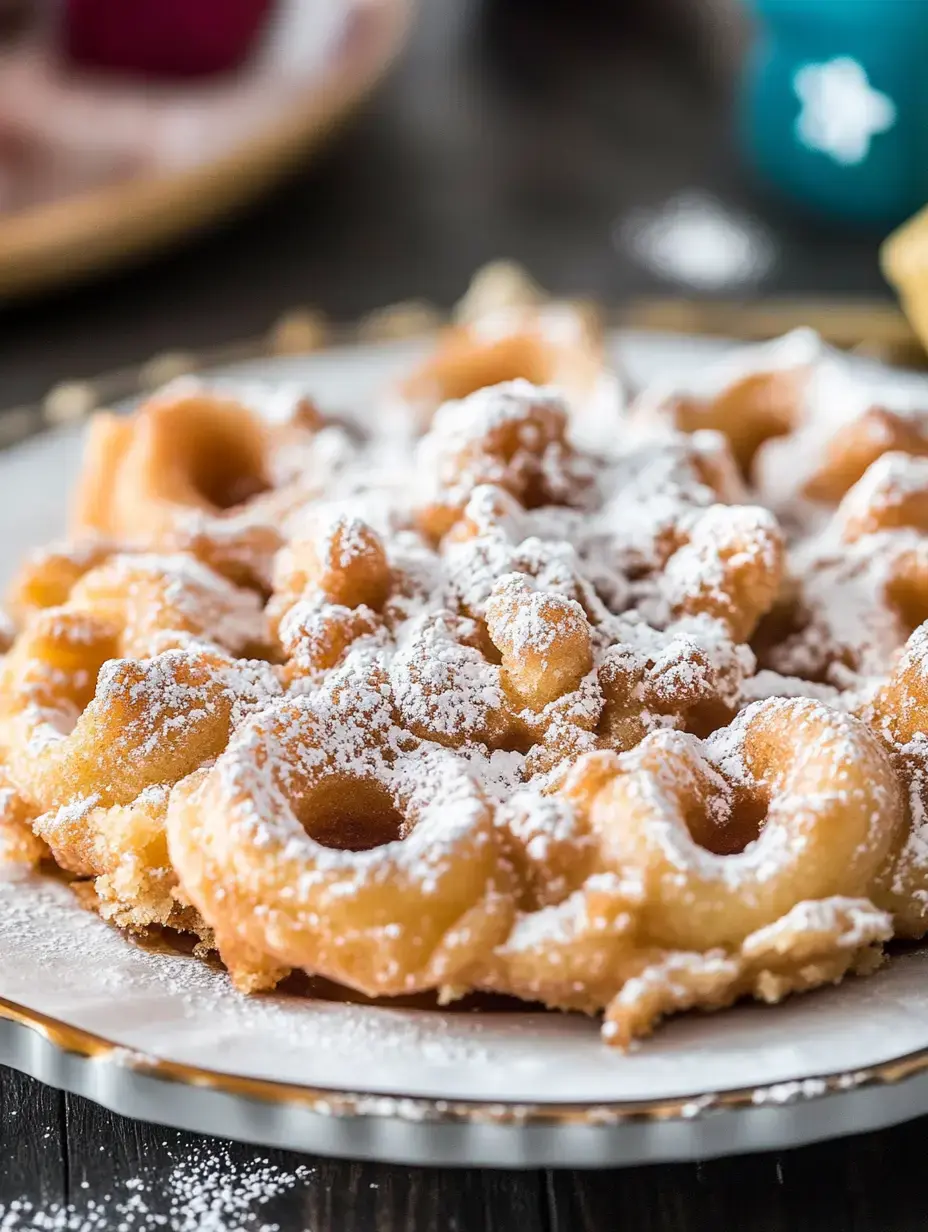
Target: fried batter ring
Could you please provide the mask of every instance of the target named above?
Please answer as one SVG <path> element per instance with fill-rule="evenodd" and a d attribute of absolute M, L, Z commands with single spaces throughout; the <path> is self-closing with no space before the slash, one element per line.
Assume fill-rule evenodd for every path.
<path fill-rule="evenodd" d="M 490 808 L 462 761 L 448 750 L 415 748 L 398 754 L 371 744 L 371 730 L 361 714 L 338 723 L 302 696 L 255 717 L 238 735 L 213 769 L 176 788 L 167 817 L 171 857 L 189 896 L 215 931 L 222 956 L 235 974 L 242 948 L 338 981 L 372 996 L 454 985 L 456 976 L 505 934 L 512 913 Z"/>
<path fill-rule="evenodd" d="M 705 744 L 711 758 L 730 771 L 734 754 L 743 757 L 743 777 L 728 784 L 692 736 L 657 731 L 621 759 L 621 770 L 596 795 L 590 809 L 591 824 L 599 835 L 605 867 L 640 871 L 646 889 L 641 914 L 644 935 L 653 943 L 673 949 L 708 950 L 739 945 L 750 933 L 783 917 L 801 901 L 839 895 L 864 896 L 903 825 L 903 808 L 898 784 L 887 752 L 863 723 L 807 698 L 761 700 L 742 712 L 726 734 Z M 725 831 L 719 824 L 719 810 L 726 807 L 738 840 L 730 854 L 716 854 Z M 750 834 L 752 816 L 763 823 L 756 840 L 743 844 L 745 820 Z"/>
<path fill-rule="evenodd" d="M 180 517 L 192 510 L 217 514 L 241 504 L 266 487 L 267 428 L 259 417 L 237 402 L 198 391 L 172 397 L 162 396 L 151 399 L 132 418 L 101 413 L 92 420 L 82 480 L 75 497 L 73 516 L 75 527 L 118 536 L 154 537 L 172 530 Z"/>
<path fill-rule="evenodd" d="M 570 398 L 580 400 L 591 393 L 604 364 L 601 331 L 593 313 L 579 306 L 566 304 L 537 307 L 528 305 L 495 311 L 468 323 L 448 328 L 440 336 L 434 353 L 402 382 L 399 392 L 403 401 L 413 409 L 418 424 L 426 427 L 436 409 L 444 402 L 463 399 L 476 390 L 520 378 L 540 386 L 553 385 L 564 389 Z"/>
<path fill-rule="evenodd" d="M 161 790 L 218 753 L 227 741 L 234 714 L 281 691 L 267 664 L 230 660 L 216 642 L 239 654 L 258 644 L 264 622 L 259 599 L 189 558 L 113 555 L 73 580 L 78 564 L 52 565 L 53 587 L 33 592 L 33 598 L 56 597 L 68 586 L 65 605 L 37 609 L 3 661 L 0 677 L 0 739 L 11 780 L 37 816 L 32 826 L 61 866 L 80 875 L 96 877 L 102 911 L 129 925 L 176 920 L 177 907 L 164 834 L 166 791 Z M 155 655 L 140 662 L 120 655 Z"/>
<path fill-rule="evenodd" d="M 699 398 L 688 395 L 677 395 L 656 408 L 647 404 L 647 398 L 634 412 L 641 420 L 648 416 L 661 418 L 681 432 L 692 433 L 705 429 L 721 432 L 728 440 L 741 472 L 747 476 L 756 453 L 767 440 L 788 433 L 795 422 L 803 386 L 809 370 L 802 366 L 751 373 L 729 384 L 713 397 Z"/>
<path fill-rule="evenodd" d="M 238 518 L 239 509 L 271 486 L 269 471 L 270 430 L 260 417 L 237 402 L 201 390 L 152 398 L 131 417 L 100 413 L 92 419 L 81 478 L 72 507 L 71 531 L 76 537 L 104 536 L 152 547 L 188 550 L 237 583 L 265 585 L 270 560 L 282 541 L 271 516 Z"/>
<path fill-rule="evenodd" d="M 267 647 L 268 641 L 260 598 L 252 591 L 238 587 L 194 558 L 179 554 L 162 556 L 143 554 L 115 556 L 83 575 L 72 588 L 64 606 L 59 610 L 63 617 L 84 613 L 111 623 L 119 629 L 119 655 L 144 656 L 194 640 L 206 641 L 241 657 L 259 656 Z"/>
<path fill-rule="evenodd" d="M 110 661 L 121 661 L 123 656 L 145 656 L 182 647 L 214 648 L 213 662 L 227 664 L 223 651 L 241 654 L 258 646 L 264 623 L 259 600 L 253 593 L 237 588 L 190 557 L 115 556 L 87 572 L 74 583 L 63 606 L 41 609 L 31 618 L 4 659 L 0 673 L 0 721 L 18 785 L 42 776 L 44 761 L 91 700 L 101 669 Z M 39 788 L 29 793 L 39 804 L 46 804 L 45 794 Z"/>
<path fill-rule="evenodd" d="M 6 597 L 7 608 L 18 624 L 22 625 L 36 612 L 65 604 L 74 586 L 87 572 L 103 563 L 120 551 L 118 546 L 105 540 L 86 540 L 71 544 L 58 544 L 31 555 L 17 571 Z"/>
<path fill-rule="evenodd" d="M 768 442 L 758 455 L 754 471 L 754 479 L 761 493 L 784 505 L 797 497 L 824 505 L 836 505 L 876 461 L 891 451 L 919 457 L 928 453 L 928 418 L 924 413 L 913 415 L 878 406 L 871 406 L 830 432 L 825 440 L 813 439 L 830 428 L 827 418 L 818 430 L 813 419 L 809 426 L 814 438 L 806 442 L 801 427 L 796 435 Z M 797 476 L 797 460 L 801 465 Z"/>
<path fill-rule="evenodd" d="M 218 752 L 228 735 L 234 706 L 245 696 L 270 696 L 279 691 L 271 668 L 264 664 L 243 662 L 238 665 L 213 650 L 168 650 L 146 661 L 113 658 L 103 629 L 89 625 L 47 631 L 40 667 L 18 674 L 17 686 L 9 689 L 0 727 L 10 774 L 19 789 L 40 808 L 50 809 L 91 794 L 114 803 L 128 803 L 153 784 L 175 781 Z M 31 630 L 29 644 L 35 646 L 41 630 Z"/>
<path fill-rule="evenodd" d="M 893 668 L 894 659 L 909 635 L 928 615 L 928 459 L 889 452 L 878 459 L 844 497 L 820 540 L 812 541 L 817 553 L 804 563 L 792 610 L 784 607 L 785 636 L 775 636 L 763 653 L 770 667 L 790 673 L 796 663 L 802 675 L 832 676 L 837 685 L 848 670 L 863 676 L 887 676 Z"/>

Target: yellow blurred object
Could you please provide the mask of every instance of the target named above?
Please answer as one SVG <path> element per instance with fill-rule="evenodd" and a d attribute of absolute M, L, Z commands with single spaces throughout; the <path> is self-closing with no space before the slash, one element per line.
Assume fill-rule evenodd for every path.
<path fill-rule="evenodd" d="M 139 375 L 142 387 L 149 390 L 155 390 L 181 377 L 189 375 L 194 372 L 197 366 L 197 359 L 194 354 L 184 351 L 166 351 L 154 356 L 142 365 Z"/>
<path fill-rule="evenodd" d="M 324 314 L 311 308 L 295 308 L 282 315 L 274 324 L 268 334 L 268 348 L 273 355 L 297 355 L 309 353 L 324 346 L 327 340 L 328 330 Z"/>
<path fill-rule="evenodd" d="M 89 416 L 97 407 L 98 401 L 93 385 L 85 381 L 70 381 L 60 383 L 51 389 L 44 400 L 43 411 L 46 422 L 54 426 L 77 422 Z"/>
<path fill-rule="evenodd" d="M 424 301 L 410 300 L 385 306 L 366 314 L 358 326 L 358 337 L 365 341 L 389 341 L 415 337 L 432 332 L 442 325 L 441 313 L 433 306 Z"/>
<path fill-rule="evenodd" d="M 928 205 L 890 235 L 881 248 L 880 258 L 884 275 L 897 292 L 909 322 L 924 346 L 928 351 Z"/>

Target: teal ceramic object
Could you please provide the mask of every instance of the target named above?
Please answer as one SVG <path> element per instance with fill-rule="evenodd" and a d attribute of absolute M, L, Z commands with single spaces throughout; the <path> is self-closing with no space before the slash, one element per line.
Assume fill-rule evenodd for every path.
<path fill-rule="evenodd" d="M 794 198 L 842 218 L 885 224 L 897 223 L 928 201 L 928 0 L 750 0 L 757 22 L 755 41 L 746 66 L 741 121 L 747 155 L 764 177 Z"/>

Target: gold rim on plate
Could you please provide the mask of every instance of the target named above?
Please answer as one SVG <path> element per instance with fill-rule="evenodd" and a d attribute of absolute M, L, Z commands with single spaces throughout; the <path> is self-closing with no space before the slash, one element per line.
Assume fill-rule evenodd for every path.
<path fill-rule="evenodd" d="M 102 1061 L 119 1065 L 141 1075 L 181 1086 L 199 1088 L 274 1105 L 295 1105 L 309 1112 L 332 1117 L 383 1117 L 415 1122 L 539 1125 L 606 1126 L 639 1122 L 690 1121 L 709 1112 L 741 1110 L 811 1101 L 865 1087 L 892 1085 L 928 1072 L 928 1047 L 885 1062 L 848 1071 L 779 1082 L 775 1084 L 655 1100 L 623 1101 L 600 1104 L 580 1103 L 539 1104 L 520 1102 L 464 1101 L 395 1093 L 360 1092 L 304 1086 L 223 1073 L 142 1053 L 0 997 L 0 1019 L 33 1032 L 62 1052 L 87 1061 Z"/>

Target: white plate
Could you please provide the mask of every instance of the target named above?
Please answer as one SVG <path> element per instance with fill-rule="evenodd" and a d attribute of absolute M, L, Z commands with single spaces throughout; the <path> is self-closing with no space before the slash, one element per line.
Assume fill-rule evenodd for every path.
<path fill-rule="evenodd" d="M 718 1015 L 675 1019 L 642 1047 L 625 1056 L 602 1045 L 595 1022 L 556 1014 L 471 1014 L 373 1007 L 272 996 L 245 999 L 231 991 L 223 975 L 187 957 L 143 951 L 78 907 L 68 890 L 52 880 L 11 872 L 0 880 L 0 1060 L 129 1115 L 251 1141 L 333 1154 L 432 1163 L 583 1166 L 674 1159 L 780 1147 L 894 1123 L 928 1111 L 928 951 L 898 956 L 877 976 L 794 999 L 779 1007 L 744 1006 Z M 26 548 L 62 530 L 66 492 L 78 461 L 78 432 L 50 434 L 0 456 L 0 579 L 7 576 Z M 406 368 L 420 344 L 391 344 L 330 352 L 309 358 L 256 361 L 221 374 L 235 383 L 292 381 L 310 388 L 324 405 L 346 409 L 370 406 L 391 375 Z M 633 382 L 687 373 L 724 350 L 724 343 L 625 333 L 614 338 L 616 359 Z M 925 379 L 858 363 L 861 375 L 902 396 L 928 395 Z"/>

